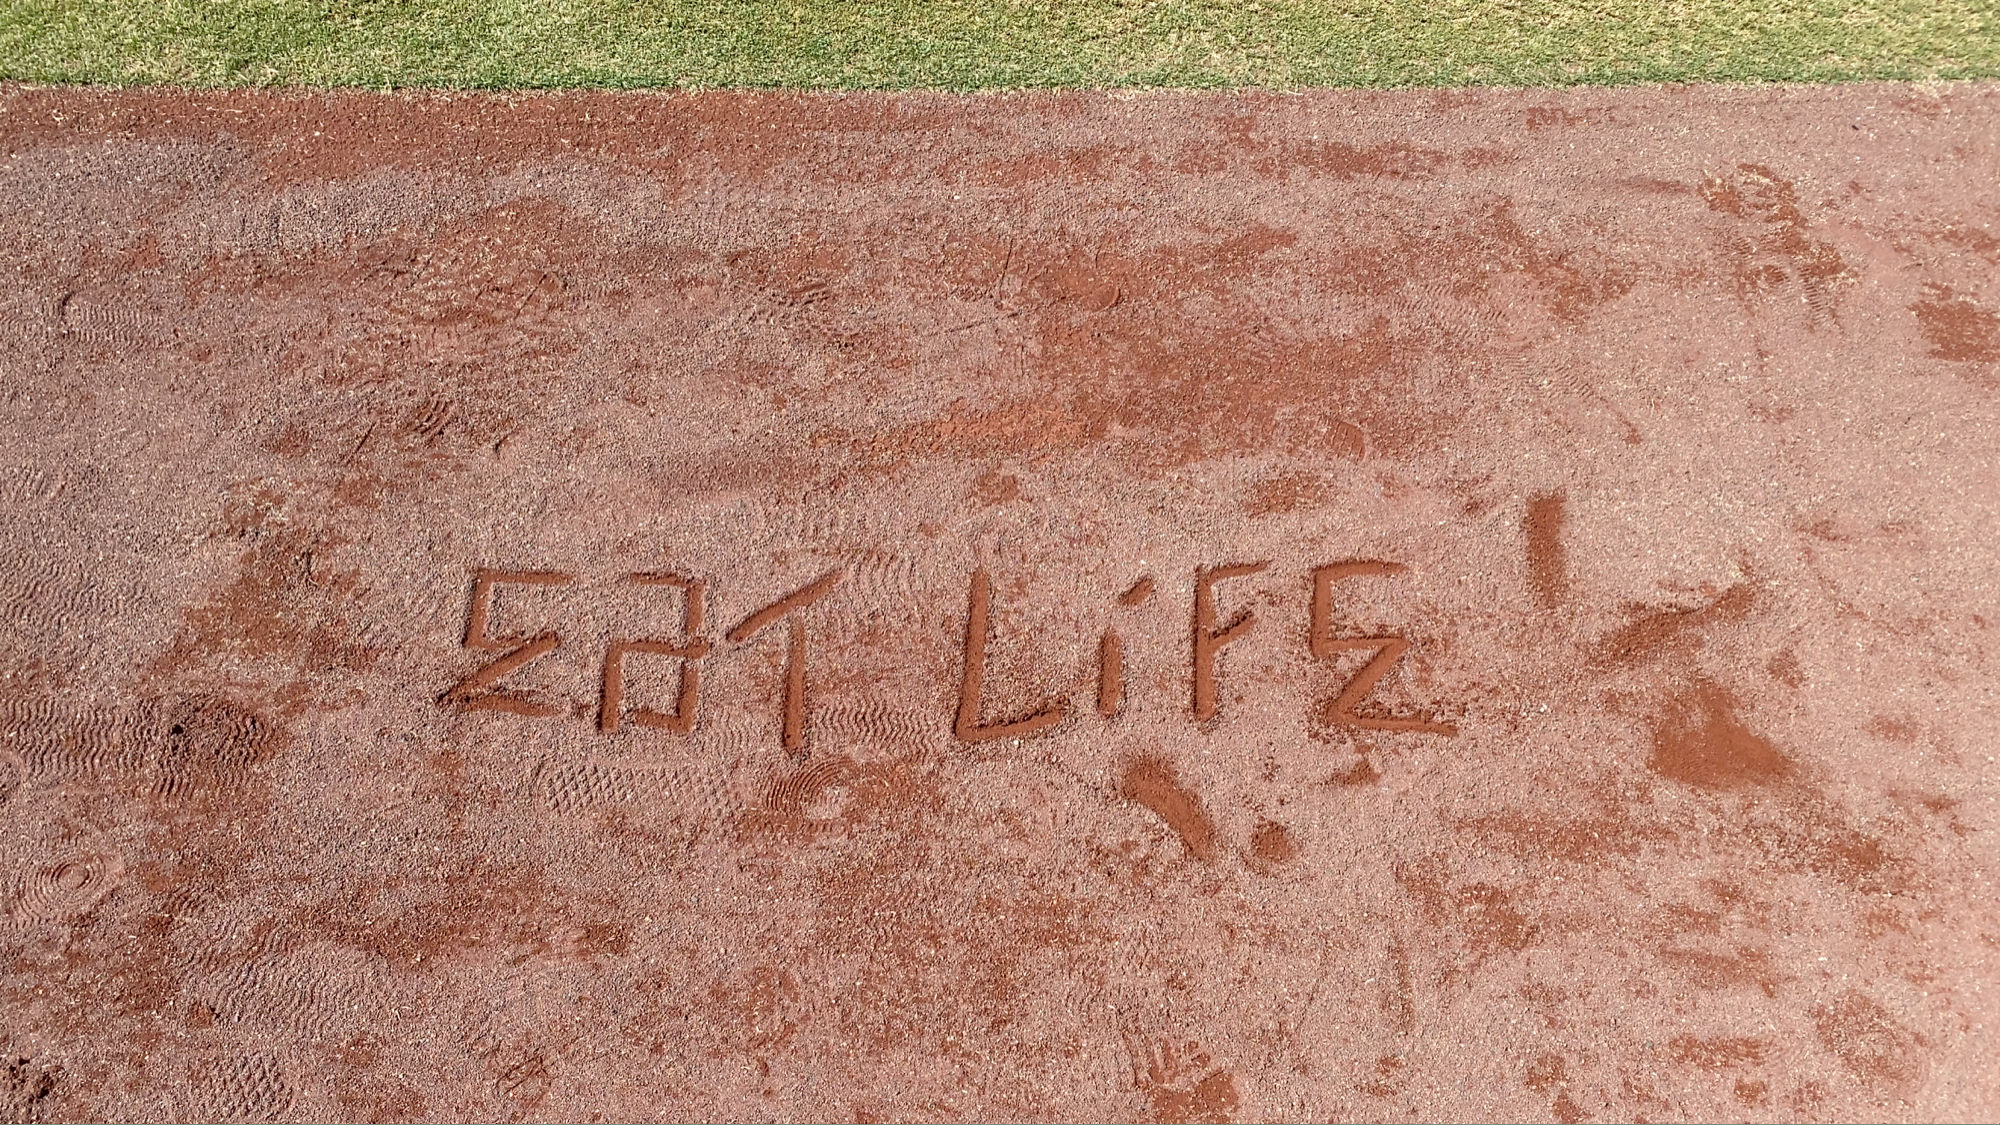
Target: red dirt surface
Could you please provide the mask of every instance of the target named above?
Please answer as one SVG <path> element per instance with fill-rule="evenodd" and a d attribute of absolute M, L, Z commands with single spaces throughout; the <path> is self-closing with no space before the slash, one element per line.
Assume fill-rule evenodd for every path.
<path fill-rule="evenodd" d="M 0 1119 L 1990 1119 L 2000 1111 L 1995 677 L 2000 631 L 2000 87 L 1238 95 L 388 97 L 9 89 L 0 94 L 0 1060 Z"/>

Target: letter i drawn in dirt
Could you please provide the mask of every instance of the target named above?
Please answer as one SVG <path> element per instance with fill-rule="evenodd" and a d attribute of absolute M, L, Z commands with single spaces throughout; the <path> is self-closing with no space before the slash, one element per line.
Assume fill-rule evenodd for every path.
<path fill-rule="evenodd" d="M 1124 650 L 1121 634 L 1108 628 L 1101 636 L 1098 711 L 1105 717 L 1114 717 L 1121 709 L 1124 693 Z M 1150 574 L 1139 577 L 1118 599 L 1120 605 L 1128 608 L 1141 605 L 1149 599 L 1154 589 L 1154 583 Z"/>

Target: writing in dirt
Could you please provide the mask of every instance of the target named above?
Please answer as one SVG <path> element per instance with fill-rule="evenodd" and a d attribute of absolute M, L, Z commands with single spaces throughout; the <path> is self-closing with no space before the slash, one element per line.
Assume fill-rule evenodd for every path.
<path fill-rule="evenodd" d="M 2000 1102 L 1994 769 L 2000 417 L 2000 91 L 1886 84 L 1816 88 L 1259 94 L 445 96 L 8 88 L 0 102 L 0 938 L 0 1120 L 1135 1120 L 1987 1118 Z"/>

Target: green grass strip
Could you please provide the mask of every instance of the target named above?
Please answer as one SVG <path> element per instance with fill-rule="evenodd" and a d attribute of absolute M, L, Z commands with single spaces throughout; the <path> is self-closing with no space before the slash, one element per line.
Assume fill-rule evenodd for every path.
<path fill-rule="evenodd" d="M 978 90 L 1015 87 L 1575 85 L 1655 82 L 1970 78 L 2000 75 L 2000 0 L 1042 0 L 91 0 L 0 0 L 0 79 L 63 83 L 491 88 L 610 87 Z"/>

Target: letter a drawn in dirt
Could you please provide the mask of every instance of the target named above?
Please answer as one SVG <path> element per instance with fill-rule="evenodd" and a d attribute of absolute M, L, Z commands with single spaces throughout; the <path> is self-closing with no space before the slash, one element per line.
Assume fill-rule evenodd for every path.
<path fill-rule="evenodd" d="M 976 743 L 1004 738 L 1024 738 L 1049 728 L 1067 716 L 1068 703 L 1060 699 L 1048 702 L 1035 712 L 1017 719 L 984 725 L 979 723 L 991 603 L 991 580 L 987 570 L 979 569 L 972 576 L 964 654 L 964 665 L 954 733 L 959 740 Z"/>
<path fill-rule="evenodd" d="M 682 660 L 675 711 L 668 713 L 635 706 L 628 715 L 637 724 L 687 735 L 694 729 L 699 695 L 700 669 L 697 662 L 708 654 L 711 645 L 701 634 L 704 620 L 705 581 L 701 579 L 662 573 L 636 573 L 628 576 L 631 581 L 643 585 L 678 587 L 683 593 L 682 638 L 676 642 L 653 639 L 614 639 L 607 647 L 603 670 L 599 724 L 602 732 L 615 734 L 625 713 L 622 704 L 625 655 L 638 653 L 678 658 Z"/>

